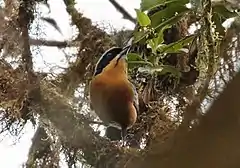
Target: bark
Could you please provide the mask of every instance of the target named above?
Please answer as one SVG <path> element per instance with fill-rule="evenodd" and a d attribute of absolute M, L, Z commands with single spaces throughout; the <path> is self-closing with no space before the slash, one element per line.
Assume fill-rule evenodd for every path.
<path fill-rule="evenodd" d="M 26 168 L 39 167 L 37 166 L 44 167 L 59 167 L 59 152 L 58 150 L 54 150 L 54 146 L 53 148 L 52 144 L 53 143 L 51 139 L 48 135 L 43 127 L 39 126 L 36 131 L 32 139 L 32 144 L 29 150 L 28 157 L 28 159 L 26 163 Z"/>
<path fill-rule="evenodd" d="M 239 159 L 240 155 L 239 146 L 240 148 L 240 134 L 239 136 L 240 126 L 239 122 L 240 114 L 240 105 L 239 101 L 240 97 L 240 73 L 238 73 L 236 77 L 229 83 L 223 92 L 214 102 L 204 117 L 200 120 L 200 124 L 194 128 L 187 134 L 185 136 L 175 137 L 174 142 L 176 143 L 169 143 L 169 141 L 163 144 L 155 145 L 146 155 L 142 160 L 142 162 L 135 158 L 134 161 L 127 166 L 129 168 L 143 168 L 147 167 L 156 168 L 184 168 L 188 167 L 195 168 L 211 168 L 215 167 L 220 168 L 228 168 L 230 167 L 235 168 L 240 167 Z M 162 152 L 162 149 L 171 144 L 170 150 Z"/>

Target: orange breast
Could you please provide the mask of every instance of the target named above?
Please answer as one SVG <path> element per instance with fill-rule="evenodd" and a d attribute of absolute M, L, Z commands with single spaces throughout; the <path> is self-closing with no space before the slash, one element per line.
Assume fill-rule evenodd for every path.
<path fill-rule="evenodd" d="M 116 69 L 109 71 L 103 73 L 98 75 L 91 81 L 90 88 L 90 97 L 92 106 L 96 113 L 102 121 L 108 123 L 113 121 L 116 122 L 124 128 L 130 127 L 131 125 L 135 123 L 137 115 L 136 110 L 133 104 L 134 93 L 131 85 L 127 78 L 126 74 L 117 70 L 117 67 Z"/>

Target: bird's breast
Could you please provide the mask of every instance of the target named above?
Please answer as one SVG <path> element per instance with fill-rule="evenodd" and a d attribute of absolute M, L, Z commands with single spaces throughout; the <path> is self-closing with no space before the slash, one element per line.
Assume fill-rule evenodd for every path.
<path fill-rule="evenodd" d="M 132 125 L 136 120 L 136 110 L 133 105 L 133 101 L 134 97 L 133 89 L 129 81 L 125 78 L 121 78 L 117 76 L 114 78 L 108 78 L 108 76 L 99 76 L 97 79 L 97 77 L 93 80 L 92 81 L 90 85 L 90 96 L 92 105 L 96 113 L 99 117 L 99 118 L 105 122 L 109 122 L 113 121 L 118 123 L 124 127 L 128 127 Z"/>

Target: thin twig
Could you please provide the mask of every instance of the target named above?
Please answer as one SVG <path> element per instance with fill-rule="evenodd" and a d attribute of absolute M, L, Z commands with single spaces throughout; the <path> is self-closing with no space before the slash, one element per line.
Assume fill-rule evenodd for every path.
<path fill-rule="evenodd" d="M 29 41 L 30 45 L 41 46 L 57 47 L 61 48 L 66 47 L 68 46 L 68 42 L 64 41 L 47 40 L 43 39 L 30 39 Z"/>
<path fill-rule="evenodd" d="M 112 5 L 116 8 L 116 10 L 122 14 L 124 19 L 126 19 L 134 23 L 135 24 L 136 23 L 136 19 L 131 16 L 119 3 L 114 0 L 109 0 Z"/>
<path fill-rule="evenodd" d="M 25 2 L 21 2 L 19 9 L 19 22 L 22 33 L 23 43 L 24 41 L 22 56 L 22 61 L 24 65 L 24 70 L 28 72 L 28 75 L 33 69 L 32 55 L 31 52 L 29 42 L 29 34 L 30 18 L 29 13 L 26 12 L 29 7 L 29 5 L 24 1 Z"/>

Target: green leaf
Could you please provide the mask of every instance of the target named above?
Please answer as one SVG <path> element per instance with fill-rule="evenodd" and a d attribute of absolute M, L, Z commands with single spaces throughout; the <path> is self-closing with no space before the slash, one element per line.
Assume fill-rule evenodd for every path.
<path fill-rule="evenodd" d="M 145 67 L 139 67 L 138 70 L 141 74 L 142 73 L 153 74 L 157 72 L 161 72 L 163 68 L 161 67 L 155 68 L 157 67 L 151 67 L 147 66 Z"/>
<path fill-rule="evenodd" d="M 148 44 L 151 48 L 153 53 L 155 54 L 156 53 L 157 45 L 156 39 L 158 38 L 154 38 L 152 39 L 147 41 Z"/>
<path fill-rule="evenodd" d="M 128 68 L 131 69 L 138 67 L 147 66 L 152 67 L 153 65 L 153 64 L 147 61 L 127 61 L 128 65 Z"/>
<path fill-rule="evenodd" d="M 162 31 L 159 31 L 157 39 L 157 43 L 158 45 L 163 43 L 164 41 L 164 32 L 167 28 L 168 29 L 172 27 L 171 25 L 167 25 L 165 26 L 160 30 Z"/>
<path fill-rule="evenodd" d="M 163 75 L 167 73 L 170 73 L 174 76 L 179 78 L 180 76 L 181 78 L 181 71 L 180 73 L 179 69 L 175 68 L 174 66 L 168 65 L 162 65 L 162 69 L 163 68 L 161 72 L 157 74 L 162 75 Z"/>
<path fill-rule="evenodd" d="M 152 27 L 156 27 L 160 24 L 169 19 L 175 16 L 177 12 L 178 13 L 182 13 L 190 10 L 185 6 L 186 5 L 178 2 L 174 2 L 176 3 L 171 3 L 166 6 L 166 8 L 157 12 L 150 17 L 152 24 L 151 22 Z"/>
<path fill-rule="evenodd" d="M 175 2 L 179 2 L 186 3 L 189 1 L 187 0 L 142 0 L 140 6 L 142 11 L 150 10 L 151 9 L 161 5 L 165 5 L 169 3 Z"/>
<path fill-rule="evenodd" d="M 147 15 L 148 14 L 144 14 L 146 13 L 140 11 L 139 9 L 135 9 L 137 16 L 138 24 L 139 22 L 140 26 L 147 26 L 151 24 L 151 20 L 150 19 Z"/>
<path fill-rule="evenodd" d="M 222 24 L 228 19 L 234 17 L 238 16 L 239 15 L 235 12 L 232 12 L 227 9 L 224 5 L 215 5 L 213 8 L 213 20 L 216 26 L 216 31 L 220 33 L 222 35 L 224 35 L 225 32 L 224 31 L 225 29 Z"/>
<path fill-rule="evenodd" d="M 151 16 L 150 17 L 151 22 L 150 20 L 151 27 L 153 27 L 156 32 L 158 32 L 166 26 L 171 26 L 181 19 L 190 9 L 189 9 L 184 5 L 189 2 L 188 1 L 188 0 L 148 0 L 142 0 L 142 4 L 150 6 L 149 4 L 153 5 L 154 4 L 163 3 L 167 4 L 165 8 L 164 9 L 157 12 Z M 139 41 L 144 41 L 143 39 L 147 37 L 152 31 L 149 30 L 151 29 L 145 29 L 147 30 L 143 30 L 134 32 L 134 43 L 141 42 Z M 142 12 L 139 11 L 141 10 L 137 10 L 140 16 Z M 161 34 L 159 39 L 161 43 Z M 142 22 L 140 25 L 144 25 Z M 146 14 L 144 13 L 143 13 L 144 15 Z"/>
<path fill-rule="evenodd" d="M 157 37 L 147 41 L 147 42 L 151 48 L 153 53 L 156 54 L 157 52 L 158 46 L 164 42 L 164 30 L 165 30 L 171 27 L 171 25 L 167 25 L 163 27 L 159 32 Z"/>
<path fill-rule="evenodd" d="M 159 65 L 161 66 L 151 67 L 148 66 L 144 67 L 139 67 L 138 70 L 140 73 L 157 74 L 156 73 L 160 75 L 165 75 L 163 74 L 169 73 L 174 76 L 179 78 L 180 76 L 181 78 L 181 73 L 178 69 L 173 66 L 167 65 Z"/>
<path fill-rule="evenodd" d="M 139 54 L 135 53 L 128 53 L 127 58 L 127 60 L 128 64 L 132 64 L 128 66 L 132 66 L 129 68 L 133 68 L 134 66 L 145 65 L 152 66 L 154 65 L 150 62 L 144 60 Z"/>
<path fill-rule="evenodd" d="M 128 64 L 133 64 L 137 66 L 138 65 L 147 65 L 151 67 L 154 65 L 150 62 L 146 61 L 128 61 Z"/>
<path fill-rule="evenodd" d="M 172 27 L 171 25 L 167 25 L 163 27 L 159 32 L 157 37 L 150 40 L 147 41 L 149 42 L 147 42 L 151 48 L 154 54 L 156 54 L 156 53 L 158 46 L 164 42 L 164 30 L 165 30 Z"/>
<path fill-rule="evenodd" d="M 214 13 L 212 19 L 216 26 L 216 31 L 220 33 L 220 35 L 224 35 L 225 33 L 225 29 L 222 24 L 223 24 L 223 23 L 225 19 L 222 18 L 218 13 Z"/>
<path fill-rule="evenodd" d="M 128 53 L 127 56 L 127 60 L 130 61 L 137 61 L 142 60 L 140 61 L 144 60 L 139 54 L 135 53 Z"/>
<path fill-rule="evenodd" d="M 146 37 L 146 33 L 147 35 L 148 33 L 144 31 L 136 31 L 132 34 L 134 34 L 134 39 L 133 43 L 136 43 L 140 41 L 145 37 Z"/>
<path fill-rule="evenodd" d="M 224 19 L 224 21 L 229 18 L 238 16 L 239 15 L 235 12 L 232 12 L 227 9 L 223 4 L 219 4 L 221 5 L 215 5 L 213 8 L 213 13 L 217 13 L 218 15 Z"/>
<path fill-rule="evenodd" d="M 167 1 L 165 0 L 142 0 L 140 6 L 141 10 L 143 11 L 148 10 L 152 8 L 159 6 L 157 5 L 165 4 L 163 3 Z"/>
<path fill-rule="evenodd" d="M 185 16 L 185 15 L 189 10 L 190 9 L 187 10 L 182 12 L 176 15 L 165 21 L 161 23 L 154 28 L 158 31 L 159 31 L 167 25 L 173 25 L 177 22 L 183 17 Z"/>
<path fill-rule="evenodd" d="M 160 31 L 162 29 L 166 26 L 168 25 L 172 25 L 174 24 L 182 18 L 189 10 L 187 10 L 174 16 L 158 25 L 154 28 L 156 31 Z M 135 39 L 134 37 L 134 43 L 136 43 L 140 41 L 146 37 L 150 32 L 150 31 L 148 32 L 135 32 L 134 35 Z"/>
<path fill-rule="evenodd" d="M 185 37 L 177 41 L 178 42 L 171 43 L 167 45 L 161 45 L 158 49 L 159 52 L 162 53 L 173 53 L 180 52 L 184 52 L 186 51 L 182 48 L 185 46 L 191 42 L 192 42 L 192 41 L 195 37 L 195 35 L 191 35 L 186 37 Z"/>

